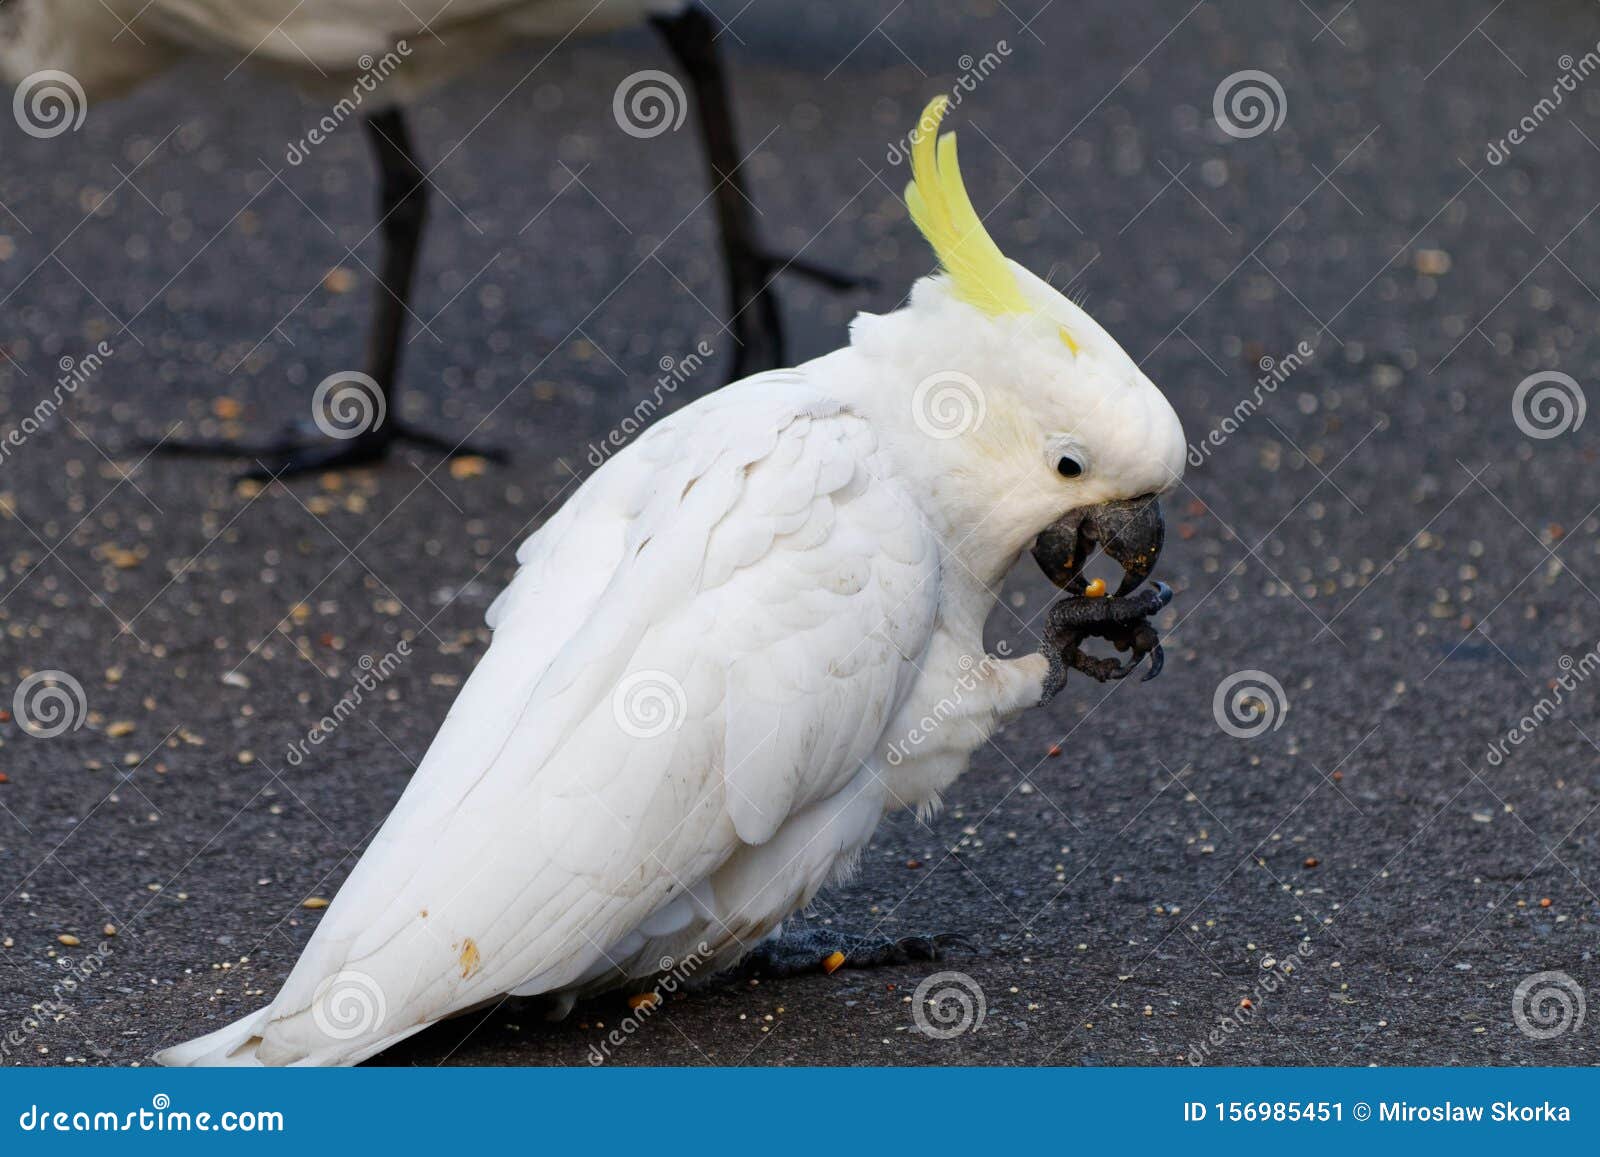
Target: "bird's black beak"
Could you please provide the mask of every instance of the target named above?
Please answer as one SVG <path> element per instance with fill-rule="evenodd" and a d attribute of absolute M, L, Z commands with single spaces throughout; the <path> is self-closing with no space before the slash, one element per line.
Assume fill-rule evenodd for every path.
<path fill-rule="evenodd" d="M 1157 497 L 1152 494 L 1128 500 L 1114 501 L 1070 511 L 1039 535 L 1032 553 L 1044 573 L 1058 587 L 1078 596 L 1088 584 L 1081 571 L 1094 551 L 1098 548 L 1124 568 L 1124 577 L 1114 595 L 1122 598 L 1137 588 L 1151 574 L 1164 544 L 1164 526 Z"/>

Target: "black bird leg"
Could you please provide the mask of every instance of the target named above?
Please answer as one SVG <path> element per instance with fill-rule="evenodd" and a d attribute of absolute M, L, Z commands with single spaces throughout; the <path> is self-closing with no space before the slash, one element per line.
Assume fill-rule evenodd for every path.
<path fill-rule="evenodd" d="M 410 427 L 401 420 L 397 384 L 401 350 L 427 210 L 426 177 L 416 158 L 403 113 L 396 107 L 369 114 L 362 120 L 378 164 L 380 229 L 382 237 L 381 275 L 374 292 L 373 317 L 367 340 L 367 383 L 350 374 L 328 395 L 336 406 L 342 398 L 352 409 L 334 414 L 327 423 L 343 437 L 308 438 L 292 426 L 270 444 L 253 446 L 226 441 L 164 441 L 154 448 L 163 454 L 254 458 L 256 464 L 239 477 L 260 480 L 367 465 L 383 460 L 396 442 L 407 442 L 451 457 L 476 456 L 503 463 L 506 455 Z M 360 417 L 353 429 L 346 419 L 359 412 Z"/>
<path fill-rule="evenodd" d="M 653 16 L 652 21 L 687 74 L 694 93 L 698 119 L 705 147 L 729 291 L 730 324 L 736 345 L 730 374 L 733 380 L 786 364 L 782 321 L 771 283 L 783 272 L 797 273 L 831 289 L 844 291 L 870 284 L 869 279 L 855 277 L 798 257 L 784 258 L 768 252 L 759 241 L 741 169 L 743 161 L 734 125 L 726 75 L 715 44 L 715 20 L 697 1 L 675 16 Z"/>

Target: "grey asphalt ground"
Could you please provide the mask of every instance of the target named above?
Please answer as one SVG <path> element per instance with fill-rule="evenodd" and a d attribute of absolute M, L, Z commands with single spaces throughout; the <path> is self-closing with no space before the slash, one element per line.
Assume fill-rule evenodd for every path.
<path fill-rule="evenodd" d="M 1099 3 L 786 5 L 756 0 L 724 36 L 762 229 L 775 245 L 876 275 L 882 288 L 845 298 L 782 285 L 797 357 L 833 349 L 855 309 L 889 309 L 932 262 L 896 199 L 904 177 L 885 157 L 927 99 L 1004 41 L 1008 54 L 955 112 L 968 183 L 1002 248 L 1076 293 L 1167 391 L 1197 444 L 1301 341 L 1315 351 L 1200 465 L 1169 504 L 1167 672 L 1153 684 L 1077 682 L 982 749 L 937 818 L 886 820 L 852 883 L 824 894 L 809 919 L 894 935 L 960 930 L 978 947 L 947 962 L 982 990 L 982 1027 L 942 1041 L 913 1028 L 911 994 L 935 965 L 707 986 L 670 1002 L 614 1052 L 610 1064 L 1581 1064 L 1600 1057 L 1600 1010 L 1525 1034 L 1512 1015 L 1520 982 L 1599 996 L 1600 710 L 1585 683 L 1495 766 L 1488 751 L 1600 637 L 1595 423 L 1533 439 L 1513 419 L 1513 391 L 1534 371 L 1561 370 L 1589 388 L 1600 342 L 1600 78 L 1584 81 L 1497 166 L 1484 157 L 1600 38 L 1590 4 Z M 270 434 L 329 372 L 359 366 L 375 257 L 369 158 L 353 125 L 292 167 L 283 152 L 324 110 L 231 61 L 195 61 L 50 141 L 0 125 L 0 427 L 10 429 L 97 340 L 115 351 L 52 420 L 0 463 L 0 708 L 30 671 L 63 670 L 84 687 L 86 724 L 48 740 L 0 725 L 0 1022 L 8 1064 L 130 1064 L 266 1003 L 317 924 L 303 898 L 332 896 L 405 783 L 486 639 L 481 617 L 521 541 L 591 469 L 587 450 L 650 392 L 659 363 L 707 340 L 718 352 L 672 404 L 721 383 L 720 278 L 693 126 L 643 142 L 618 131 L 610 98 L 623 76 L 671 63 L 649 32 L 615 35 L 514 52 L 427 99 L 414 122 L 438 188 L 405 373 L 408 418 L 509 448 L 515 465 L 461 478 L 419 453 L 330 485 L 314 478 L 251 496 L 231 489 L 228 464 L 141 458 L 136 439 L 167 431 Z M 581 1064 L 627 1009 L 596 1001 L 556 1026 L 513 1004 L 441 1025 L 381 1058 L 395 1064 Z M 1212 100 L 1223 78 L 1253 68 L 1282 85 L 1282 124 L 1246 139 L 1219 131 Z M 297 767 L 285 750 L 402 638 L 415 652 L 329 741 Z M 1265 672 L 1283 688 L 1262 735 L 1230 736 L 1213 713 L 1218 686 L 1238 672 Z M 1050 591 L 1025 559 L 994 619 L 995 638 L 1028 648 Z M 104 965 L 39 1017 L 55 983 L 103 947 Z"/>

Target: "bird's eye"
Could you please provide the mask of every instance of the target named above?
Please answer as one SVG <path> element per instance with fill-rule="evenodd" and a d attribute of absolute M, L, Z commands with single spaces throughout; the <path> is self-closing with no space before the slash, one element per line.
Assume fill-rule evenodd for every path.
<path fill-rule="evenodd" d="M 1083 473 L 1084 467 L 1078 459 L 1070 456 L 1064 456 L 1059 459 L 1056 468 L 1059 474 L 1067 478 L 1074 478 L 1079 476 Z"/>

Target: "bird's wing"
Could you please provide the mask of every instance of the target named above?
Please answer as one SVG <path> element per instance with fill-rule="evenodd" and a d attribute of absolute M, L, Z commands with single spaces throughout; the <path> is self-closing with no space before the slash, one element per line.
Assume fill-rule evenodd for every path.
<path fill-rule="evenodd" d="M 489 611 L 495 639 L 460 695 L 412 782 L 327 914 L 269 1013 L 258 1055 L 266 1064 L 357 1055 L 363 1042 L 378 1041 L 508 991 L 559 990 L 605 964 L 605 951 L 744 847 L 769 840 L 796 811 L 840 793 L 880 745 L 885 724 L 910 687 L 933 628 L 938 598 L 937 545 L 908 496 L 884 478 L 873 428 L 792 372 L 765 375 L 719 392 L 662 421 L 601 468 L 520 551 L 521 570 Z M 351 984 L 378 997 L 358 1035 L 338 1032 L 329 984 Z"/>

